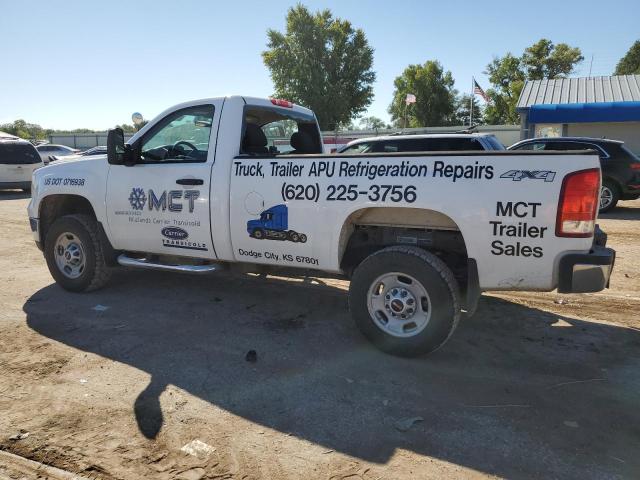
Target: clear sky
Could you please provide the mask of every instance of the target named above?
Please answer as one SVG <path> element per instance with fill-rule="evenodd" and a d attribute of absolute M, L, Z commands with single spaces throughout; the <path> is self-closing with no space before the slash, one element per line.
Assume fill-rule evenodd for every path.
<path fill-rule="evenodd" d="M 131 113 L 138 110 L 148 119 L 173 104 L 192 99 L 236 93 L 255 96 L 271 96 L 273 85 L 259 54 L 265 49 L 267 28 L 283 29 L 286 11 L 295 1 L 131 1 L 21 1 L 0 0 L 0 124 L 20 118 L 47 128 L 79 128 L 106 129 L 120 123 L 131 123 Z M 542 37 L 580 47 L 586 59 L 575 74 L 588 76 L 592 54 L 592 75 L 609 75 L 632 43 L 640 37 L 640 1 L 481 1 L 325 1 L 307 0 L 302 3 L 313 9 L 330 8 L 335 16 L 345 18 L 364 30 L 373 49 L 377 80 L 374 87 L 375 98 L 368 113 L 388 120 L 387 108 L 392 96 L 394 78 L 409 64 L 437 58 L 454 76 L 458 90 L 469 92 L 472 74 L 485 89 L 489 86 L 483 71 L 490 60 L 509 51 L 517 54 Z"/>

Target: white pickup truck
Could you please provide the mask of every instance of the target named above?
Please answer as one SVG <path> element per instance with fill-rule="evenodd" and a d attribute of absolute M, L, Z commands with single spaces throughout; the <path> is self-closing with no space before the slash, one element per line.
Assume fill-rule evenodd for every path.
<path fill-rule="evenodd" d="M 453 332 L 463 311 L 472 315 L 482 290 L 527 290 L 594 293 L 607 287 L 615 255 L 596 223 L 600 184 L 599 156 L 590 152 L 455 152 L 322 155 L 322 138 L 313 112 L 283 100 L 234 96 L 188 102 L 172 107 L 147 124 L 125 145 L 121 129 L 109 131 L 108 155 L 60 161 L 34 172 L 32 200 L 28 208 L 32 232 L 54 279 L 68 291 L 90 291 L 104 286 L 117 265 L 198 273 L 232 270 L 326 275 L 350 279 L 349 306 L 356 323 L 366 337 L 385 352 L 409 356 L 430 352 L 443 345 Z"/>

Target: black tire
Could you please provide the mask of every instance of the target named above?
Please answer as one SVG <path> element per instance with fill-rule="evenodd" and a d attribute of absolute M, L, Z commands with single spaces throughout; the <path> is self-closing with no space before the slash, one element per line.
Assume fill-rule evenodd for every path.
<path fill-rule="evenodd" d="M 256 239 L 260 240 L 264 239 L 264 231 L 261 229 L 254 229 L 252 233 L 252 237 Z"/>
<path fill-rule="evenodd" d="M 301 234 L 303 233 L 299 234 L 299 242 L 302 243 L 306 243 L 307 239 L 307 238 L 306 234 Z"/>
<path fill-rule="evenodd" d="M 55 281 L 65 289 L 74 292 L 87 292 L 99 289 L 109 281 L 111 274 L 111 270 L 106 264 L 97 224 L 93 216 L 76 214 L 60 217 L 53 223 L 46 233 L 44 253 L 48 268 Z M 55 259 L 56 240 L 63 234 L 69 232 L 80 240 L 84 252 L 85 264 L 84 271 L 76 278 L 69 278 L 59 269 Z"/>
<path fill-rule="evenodd" d="M 433 254 L 416 247 L 393 246 L 377 251 L 366 258 L 355 270 L 351 280 L 349 295 L 349 308 L 358 328 L 380 350 L 394 355 L 409 357 L 430 353 L 441 347 L 453 333 L 461 317 L 461 306 L 459 288 L 452 272 L 443 261 Z M 431 316 L 425 327 L 413 336 L 401 337 L 391 335 L 377 325 L 369 312 L 368 303 L 368 295 L 374 281 L 382 275 L 392 272 L 403 273 L 416 279 L 428 293 L 430 301 Z"/>
<path fill-rule="evenodd" d="M 601 195 L 606 191 L 610 192 L 611 200 L 609 204 L 599 208 L 599 213 L 604 213 L 609 211 L 616 207 L 617 204 L 620 199 L 620 190 L 619 186 L 615 182 L 608 179 L 604 179 L 602 183 Z"/>
<path fill-rule="evenodd" d="M 299 235 L 297 232 L 293 231 L 289 231 L 287 235 L 289 240 L 295 243 L 297 243 L 299 240 Z"/>

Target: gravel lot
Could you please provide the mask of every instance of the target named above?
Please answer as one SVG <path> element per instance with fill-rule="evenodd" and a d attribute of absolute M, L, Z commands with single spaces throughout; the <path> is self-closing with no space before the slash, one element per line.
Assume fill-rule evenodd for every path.
<path fill-rule="evenodd" d="M 348 314 L 345 281 L 225 275 L 202 277 L 140 271 L 119 271 L 108 288 L 91 294 L 69 294 L 54 284 L 30 235 L 26 213 L 28 198 L 15 192 L 0 192 L 0 305 L 0 449 L 92 478 L 341 479 L 488 478 L 640 478 L 640 201 L 626 202 L 600 222 L 618 256 L 610 291 L 591 295 L 525 294 L 485 294 L 475 317 L 463 321 L 450 343 L 431 356 L 412 360 L 391 357 L 374 350 L 356 330 Z M 206 444 L 196 456 L 180 450 L 195 439 Z M 252 349 L 257 351 L 257 363 L 246 362 L 245 354 Z"/>

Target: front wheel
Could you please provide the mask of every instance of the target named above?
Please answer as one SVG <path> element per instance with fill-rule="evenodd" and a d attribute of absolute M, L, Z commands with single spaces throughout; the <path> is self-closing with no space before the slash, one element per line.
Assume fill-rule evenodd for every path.
<path fill-rule="evenodd" d="M 451 271 L 444 262 L 434 255 L 419 248 L 395 246 L 378 251 L 366 258 L 356 269 L 352 277 L 349 294 L 349 307 L 356 324 L 365 336 L 381 350 L 391 354 L 410 357 L 433 352 L 445 343 L 454 331 L 460 319 L 460 296 L 457 283 Z"/>
<path fill-rule="evenodd" d="M 612 210 L 617 204 L 619 200 L 620 196 L 618 187 L 615 183 L 608 180 L 604 180 L 601 187 L 600 203 L 599 208 L 599 213 L 603 213 Z"/>
<path fill-rule="evenodd" d="M 48 268 L 55 281 L 67 290 L 77 292 L 92 291 L 100 288 L 106 284 L 110 278 L 111 270 L 107 267 L 100 242 L 97 223 L 93 217 L 86 215 L 69 215 L 58 218 L 51 226 L 46 234 L 44 253 Z"/>

